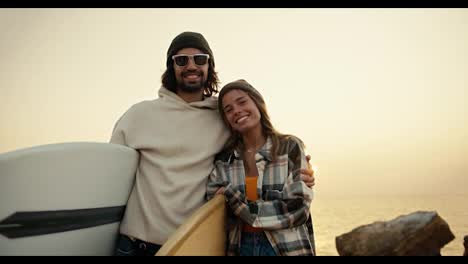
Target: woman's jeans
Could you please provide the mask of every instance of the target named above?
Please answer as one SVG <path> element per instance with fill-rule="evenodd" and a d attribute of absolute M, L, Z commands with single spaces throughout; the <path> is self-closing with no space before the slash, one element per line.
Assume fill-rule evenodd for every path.
<path fill-rule="evenodd" d="M 151 243 L 147 242 L 137 239 L 132 239 L 125 235 L 120 234 L 118 239 L 117 246 L 115 252 L 115 256 L 154 256 L 161 247 L 161 245 Z"/>
<path fill-rule="evenodd" d="M 269 241 L 264 232 L 242 232 L 241 236 L 240 255 L 243 256 L 276 256 L 276 253 Z"/>

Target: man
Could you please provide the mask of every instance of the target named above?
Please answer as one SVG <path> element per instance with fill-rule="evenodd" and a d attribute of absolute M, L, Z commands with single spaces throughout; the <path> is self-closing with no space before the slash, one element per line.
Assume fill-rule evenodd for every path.
<path fill-rule="evenodd" d="M 166 70 L 162 77 L 162 86 L 159 91 L 159 98 L 151 101 L 143 101 L 132 106 L 116 123 L 110 142 L 127 146 L 136 149 L 140 154 L 135 183 L 129 198 L 124 216 L 120 228 L 120 236 L 116 252 L 117 255 L 154 255 L 173 232 L 197 209 L 203 205 L 208 177 L 213 168 L 214 157 L 223 147 L 230 133 L 223 123 L 221 117 L 217 111 L 217 98 L 212 96 L 217 93 L 218 81 L 213 54 L 206 40 L 201 34 L 193 32 L 183 32 L 173 40 L 167 52 Z M 304 181 L 310 186 L 314 185 L 313 170 L 303 172 L 308 175 Z"/>

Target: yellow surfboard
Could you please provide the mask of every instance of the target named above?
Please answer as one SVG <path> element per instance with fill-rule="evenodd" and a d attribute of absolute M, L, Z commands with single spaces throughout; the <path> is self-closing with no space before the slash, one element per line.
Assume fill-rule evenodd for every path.
<path fill-rule="evenodd" d="M 179 227 L 173 235 L 171 235 L 167 241 L 156 254 L 156 256 L 224 256 L 226 251 L 226 239 L 227 235 L 225 227 L 226 221 L 226 203 L 223 195 L 216 195 L 215 197 L 200 208 Z"/>

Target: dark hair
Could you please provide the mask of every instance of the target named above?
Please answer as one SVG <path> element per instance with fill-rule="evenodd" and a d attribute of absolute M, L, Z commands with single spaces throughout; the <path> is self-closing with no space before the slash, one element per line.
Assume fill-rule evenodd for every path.
<path fill-rule="evenodd" d="M 242 82 L 237 81 L 227 84 L 222 89 L 218 101 L 218 109 L 224 122 L 231 130 L 231 134 L 225 145 L 225 149 L 229 151 L 235 150 L 240 152 L 244 148 L 241 136 L 239 132 L 233 130 L 228 121 L 224 112 L 222 100 L 225 94 L 230 91 L 235 89 L 243 91 L 253 100 L 259 111 L 261 116 L 260 123 L 262 128 L 262 132 L 265 137 L 270 137 L 272 141 L 272 147 L 271 152 L 273 161 L 276 161 L 278 154 L 280 143 L 290 139 L 295 139 L 303 150 L 305 146 L 301 140 L 293 135 L 283 134 L 277 131 L 273 126 L 267 111 L 266 105 L 260 93 L 249 84 L 243 80 L 239 80 Z"/>
<path fill-rule="evenodd" d="M 213 60 L 209 59 L 208 77 L 205 85 L 204 86 L 204 96 L 209 97 L 214 94 L 218 93 L 219 80 L 217 74 L 217 73 L 214 69 L 214 64 Z M 162 85 L 169 90 L 176 93 L 177 89 L 177 81 L 175 76 L 174 63 L 172 59 L 169 63 L 166 70 L 161 77 Z"/>

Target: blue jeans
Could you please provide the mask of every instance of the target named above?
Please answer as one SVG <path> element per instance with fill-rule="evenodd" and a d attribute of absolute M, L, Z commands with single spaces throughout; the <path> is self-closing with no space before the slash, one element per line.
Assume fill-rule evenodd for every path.
<path fill-rule="evenodd" d="M 276 256 L 276 253 L 269 241 L 264 232 L 242 232 L 241 237 L 240 256 Z"/>
<path fill-rule="evenodd" d="M 115 256 L 154 256 L 161 247 L 161 245 L 151 243 L 143 241 L 138 239 L 134 240 L 130 239 L 128 236 L 120 234 L 118 239 L 117 246 L 115 252 Z"/>

